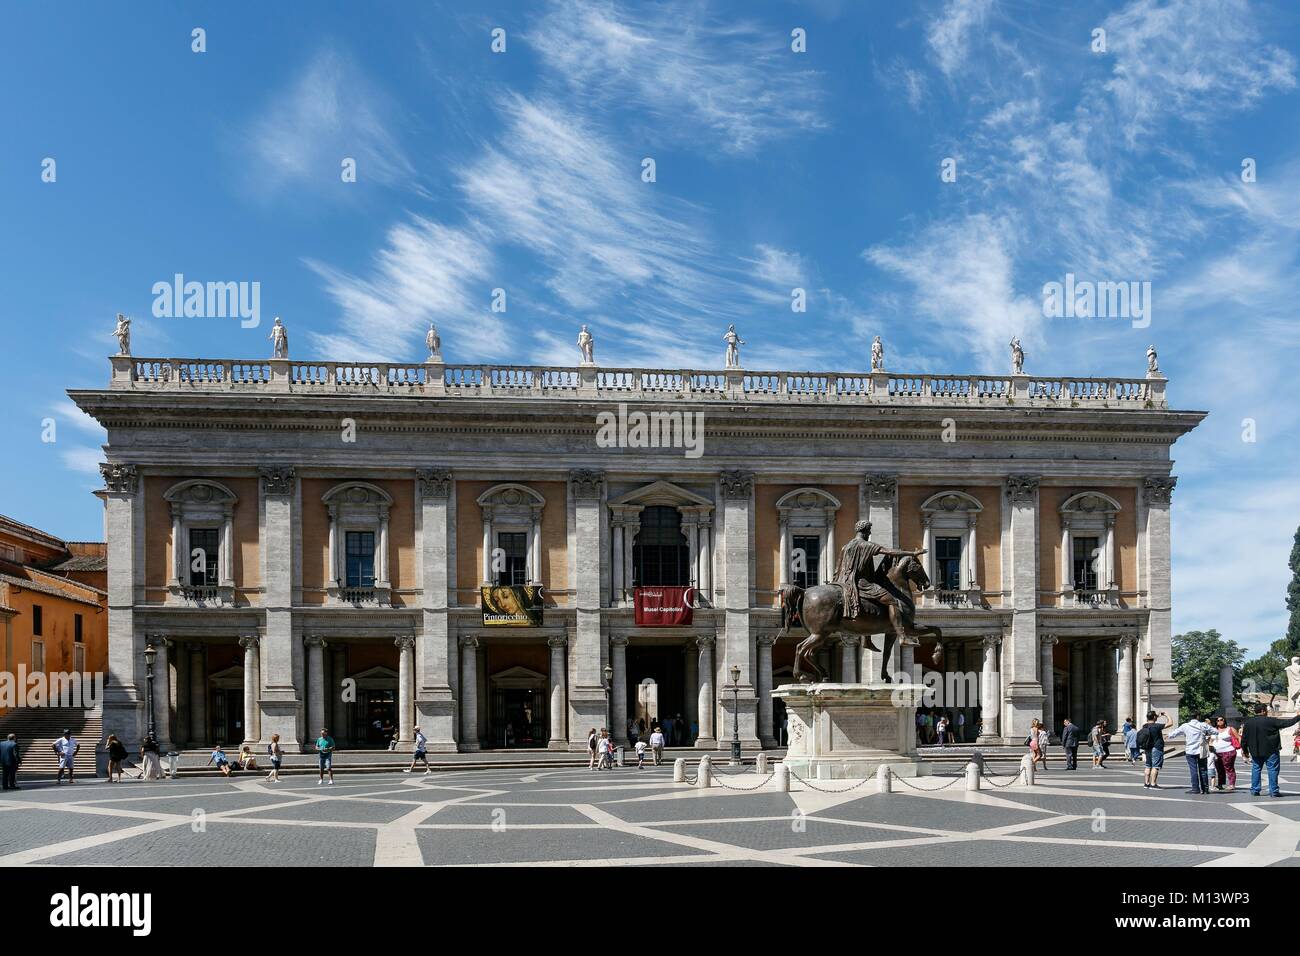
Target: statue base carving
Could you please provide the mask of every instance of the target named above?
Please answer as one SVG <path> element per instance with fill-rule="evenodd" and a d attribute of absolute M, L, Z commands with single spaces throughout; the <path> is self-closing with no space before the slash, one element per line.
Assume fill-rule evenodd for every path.
<path fill-rule="evenodd" d="M 930 774 L 932 767 L 917 756 L 915 744 L 915 709 L 926 689 L 923 685 L 879 683 L 865 684 L 826 683 L 783 685 L 773 691 L 773 697 L 784 701 L 789 723 L 788 750 L 783 762 L 797 775 L 805 779 L 858 779 L 875 776 L 881 766 L 889 766 L 895 774 L 903 778 Z"/>

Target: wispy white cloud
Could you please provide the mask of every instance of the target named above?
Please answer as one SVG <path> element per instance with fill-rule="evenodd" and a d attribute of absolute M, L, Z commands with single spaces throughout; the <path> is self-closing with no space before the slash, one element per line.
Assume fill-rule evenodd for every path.
<path fill-rule="evenodd" d="M 99 448 L 73 447 L 61 451 L 60 457 L 65 467 L 69 470 L 77 473 L 96 477 L 100 476 L 99 465 L 104 459 L 104 452 Z"/>
<path fill-rule="evenodd" d="M 791 51 L 791 37 L 735 18 L 711 18 L 703 6 L 681 3 L 646 5 L 620 4 L 601 0 L 557 0 L 526 36 L 545 62 L 583 105 L 625 108 L 630 101 L 654 121 L 657 134 L 672 133 L 694 142 L 704 135 L 730 153 L 746 153 L 765 141 L 827 126 L 820 106 L 819 76 L 805 66 L 807 59 Z"/>
<path fill-rule="evenodd" d="M 420 192 L 416 171 L 390 129 L 393 105 L 348 56 L 338 50 L 326 48 L 316 54 L 290 86 L 278 92 L 240 135 L 250 144 L 253 163 L 246 171 L 247 186 L 256 194 L 269 194 L 288 184 L 307 185 L 318 191 L 342 189 L 341 164 L 346 157 L 356 160 L 358 181 L 373 181 L 389 185 L 401 185 Z"/>
<path fill-rule="evenodd" d="M 942 11 L 928 23 L 926 31 L 927 44 L 941 71 L 950 78 L 961 69 L 965 63 L 971 46 L 972 36 L 982 28 L 992 7 L 992 0 L 948 0 Z"/>

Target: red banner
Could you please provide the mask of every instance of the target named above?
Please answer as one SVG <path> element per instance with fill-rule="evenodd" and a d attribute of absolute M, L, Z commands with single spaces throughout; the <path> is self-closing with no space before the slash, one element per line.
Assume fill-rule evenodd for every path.
<path fill-rule="evenodd" d="M 635 625 L 640 626 L 654 627 L 691 625 L 692 621 L 692 601 L 694 589 L 690 587 L 674 586 L 654 586 L 634 588 Z"/>

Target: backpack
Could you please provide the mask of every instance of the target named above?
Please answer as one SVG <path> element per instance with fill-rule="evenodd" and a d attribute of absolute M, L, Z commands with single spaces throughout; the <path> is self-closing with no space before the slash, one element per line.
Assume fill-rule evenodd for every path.
<path fill-rule="evenodd" d="M 1149 727 L 1144 726 L 1137 732 L 1136 743 L 1138 748 L 1142 750 L 1150 750 L 1152 747 L 1152 733 Z"/>

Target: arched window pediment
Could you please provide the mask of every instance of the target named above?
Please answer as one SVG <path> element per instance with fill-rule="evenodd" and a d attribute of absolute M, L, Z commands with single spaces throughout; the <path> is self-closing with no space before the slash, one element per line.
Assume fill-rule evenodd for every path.
<path fill-rule="evenodd" d="M 209 479 L 190 479 L 171 486 L 164 494 L 164 499 L 173 504 L 180 504 L 200 506 L 209 505 L 218 505 L 233 506 L 239 499 L 227 486 Z"/>
<path fill-rule="evenodd" d="M 983 512 L 983 506 L 979 500 L 964 492 L 953 490 L 947 490 L 930 496 L 921 506 L 922 513 L 943 513 L 972 512 L 977 513 Z"/>
<path fill-rule="evenodd" d="M 801 513 L 823 515 L 832 514 L 841 507 L 840 501 L 832 495 L 818 488 L 812 487 L 803 487 L 784 494 L 776 503 L 777 511 L 793 515 Z"/>
<path fill-rule="evenodd" d="M 333 487 L 322 496 L 322 501 L 331 507 L 346 506 L 370 507 L 381 506 L 386 509 L 394 503 L 392 497 L 381 488 L 365 482 L 354 481 L 340 484 Z"/>
<path fill-rule="evenodd" d="M 1100 492 L 1089 491 L 1076 494 L 1070 497 L 1061 505 L 1060 510 L 1063 514 L 1078 515 L 1112 515 L 1122 510 L 1122 506 L 1114 499 Z"/>

